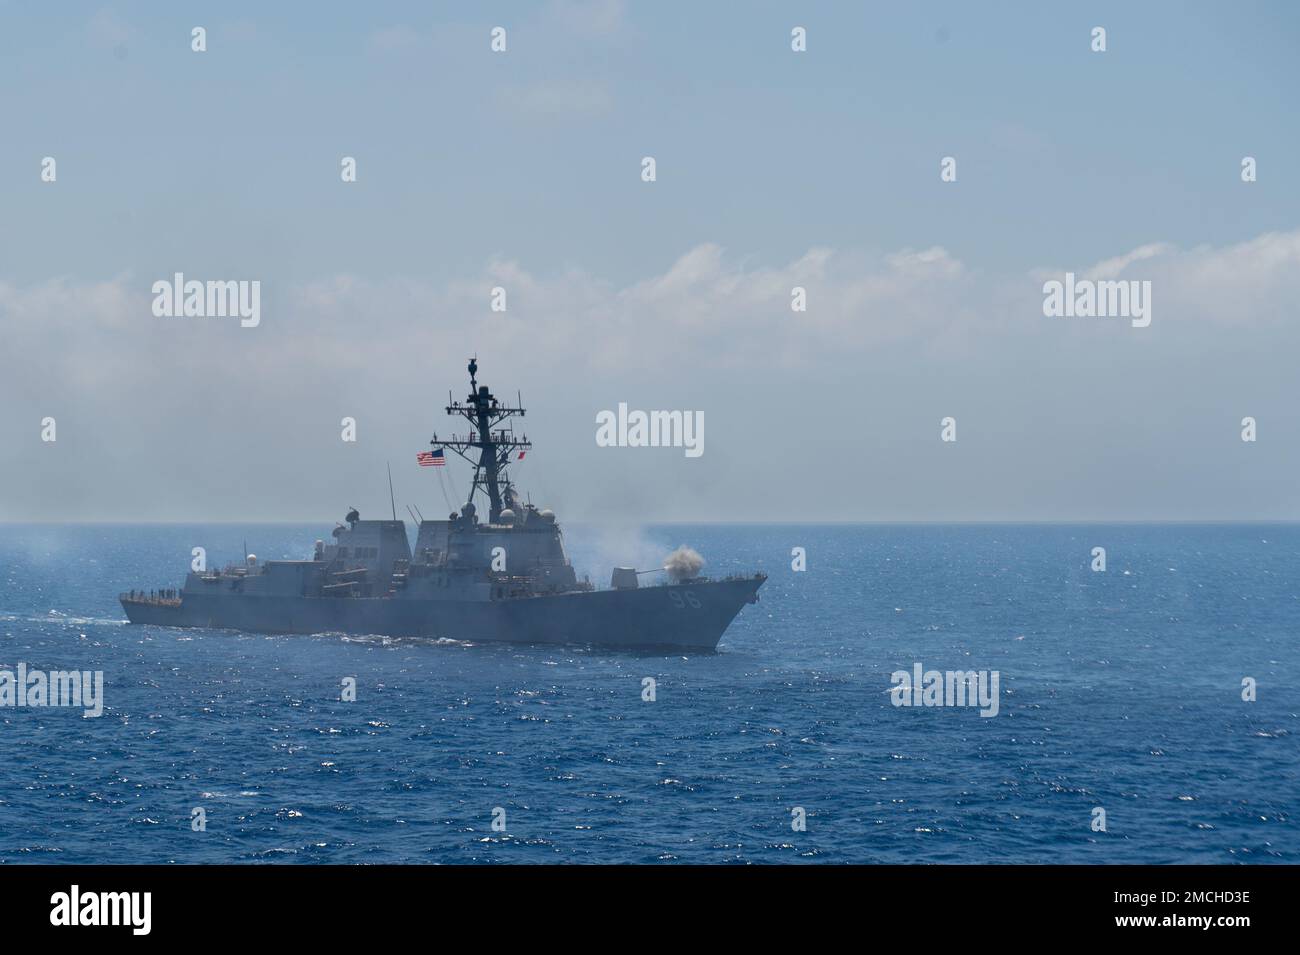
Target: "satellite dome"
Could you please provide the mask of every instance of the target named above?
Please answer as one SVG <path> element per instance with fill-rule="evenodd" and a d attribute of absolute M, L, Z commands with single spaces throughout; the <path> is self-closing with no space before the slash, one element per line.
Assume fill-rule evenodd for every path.
<path fill-rule="evenodd" d="M 539 512 L 539 516 L 543 521 L 550 522 L 554 522 L 555 518 L 555 513 L 550 508 L 544 508 Z"/>
<path fill-rule="evenodd" d="M 247 562 L 248 566 L 252 567 L 257 565 L 257 556 L 254 554 L 247 554 Z"/>
<path fill-rule="evenodd" d="M 512 509 L 507 508 L 501 511 L 499 518 L 500 523 L 505 524 L 514 524 L 516 516 L 515 513 Z"/>

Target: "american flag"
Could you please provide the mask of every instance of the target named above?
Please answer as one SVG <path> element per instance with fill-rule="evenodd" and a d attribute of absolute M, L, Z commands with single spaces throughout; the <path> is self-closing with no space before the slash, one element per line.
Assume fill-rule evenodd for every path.
<path fill-rule="evenodd" d="M 444 466 L 445 462 L 444 449 L 440 448 L 434 451 L 421 452 L 417 454 L 417 460 L 420 467 L 439 466 Z"/>

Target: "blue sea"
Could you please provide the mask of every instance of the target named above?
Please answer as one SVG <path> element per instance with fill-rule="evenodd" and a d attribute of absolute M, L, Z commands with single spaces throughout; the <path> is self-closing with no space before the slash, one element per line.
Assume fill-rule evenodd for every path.
<path fill-rule="evenodd" d="M 49 863 L 1299 863 L 1300 525 L 669 526 L 637 529 L 623 549 L 662 554 L 685 542 L 702 553 L 712 574 L 763 569 L 771 578 L 726 633 L 717 654 L 666 655 L 319 634 L 288 636 L 127 626 L 115 598 L 120 590 L 180 585 L 193 546 L 204 545 L 213 564 L 242 558 L 244 543 L 263 558 L 306 557 L 321 526 L 0 526 L 0 669 L 103 670 L 104 716 L 88 720 L 75 708 L 0 708 L 0 861 Z M 987 719 L 974 707 L 895 707 L 890 674 L 920 664 L 926 669 L 998 671 L 999 711 Z M 576 566 L 605 584 L 614 547 L 602 529 L 571 526 L 566 541 Z M 1106 548 L 1106 572 L 1090 570 L 1092 548 Z M 340 699 L 346 677 L 356 678 L 356 702 Z M 794 547 L 806 550 L 806 571 L 791 570 Z M 643 678 L 655 679 L 655 700 L 643 700 Z M 1255 681 L 1257 699 L 1243 701 L 1244 679 Z M 1096 808 L 1105 810 L 1106 831 L 1093 831 Z M 806 830 L 791 827 L 801 808 Z"/>

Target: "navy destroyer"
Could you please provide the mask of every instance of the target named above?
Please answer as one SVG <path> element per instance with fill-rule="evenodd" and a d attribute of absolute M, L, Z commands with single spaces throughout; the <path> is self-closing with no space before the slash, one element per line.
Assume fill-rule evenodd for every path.
<path fill-rule="evenodd" d="M 334 530 L 332 544 L 318 539 L 312 559 L 258 561 L 253 556 L 219 570 L 190 571 L 182 588 L 122 593 L 120 601 L 131 624 L 289 633 L 331 632 L 543 644 L 582 644 L 623 648 L 712 651 L 743 605 L 756 602 L 765 574 L 710 579 L 699 575 L 701 561 L 691 552 L 685 559 L 669 560 L 658 582 L 640 583 L 646 572 L 627 567 L 614 568 L 608 590 L 578 578 L 565 552 L 561 529 L 553 512 L 523 501 L 509 475 L 509 463 L 532 446 L 526 435 L 516 436 L 512 423 L 526 409 L 502 403 L 476 379 L 477 361 L 468 364 L 471 389 L 465 402 L 448 399 L 447 414 L 467 420 L 468 433 L 433 439 L 425 461 L 454 452 L 474 467 L 467 502 L 445 520 L 420 520 L 413 550 L 404 520 L 389 520 L 362 520 L 354 508 Z M 476 498 L 487 505 L 486 521 L 480 518 Z"/>

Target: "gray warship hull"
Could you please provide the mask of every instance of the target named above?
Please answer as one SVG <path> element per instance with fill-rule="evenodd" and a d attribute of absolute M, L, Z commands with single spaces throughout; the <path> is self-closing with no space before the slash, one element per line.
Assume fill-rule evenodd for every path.
<path fill-rule="evenodd" d="M 122 597 L 122 605 L 131 623 L 176 627 L 226 629 L 267 633 L 310 633 L 333 632 L 485 642 L 591 645 L 624 649 L 714 651 L 727 627 L 746 604 L 754 602 L 763 578 L 755 577 L 647 587 L 634 590 L 583 591 L 488 601 L 447 599 L 431 600 L 390 597 L 359 598 L 187 593 L 172 600 Z"/>
<path fill-rule="evenodd" d="M 598 589 L 585 577 L 579 580 L 565 550 L 555 514 L 522 498 L 507 470 L 533 446 L 526 436 L 517 436 L 508 422 L 526 411 L 501 401 L 476 381 L 477 360 L 468 363 L 471 390 L 464 402 L 449 400 L 446 412 L 469 423 L 469 432 L 432 438 L 434 450 L 416 455 L 420 466 L 443 466 L 450 450 L 474 467 L 468 500 L 444 520 L 427 520 L 415 509 L 417 532 L 413 548 L 404 521 L 399 521 L 390 478 L 391 520 L 362 520 L 354 507 L 331 533 L 332 543 L 317 539 L 311 559 L 259 562 L 253 553 L 222 569 L 208 569 L 204 547 L 193 548 L 191 569 L 182 588 L 122 593 L 120 600 L 131 624 L 285 633 L 335 632 L 487 642 L 596 645 L 615 648 L 712 651 L 744 604 L 756 602 L 765 574 L 710 579 L 699 575 L 704 559 L 684 545 L 664 559 L 663 567 L 644 571 L 616 566 L 608 589 Z M 666 573 L 667 583 L 641 586 L 642 574 Z M 486 521 L 474 503 L 476 494 L 487 501 Z"/>

